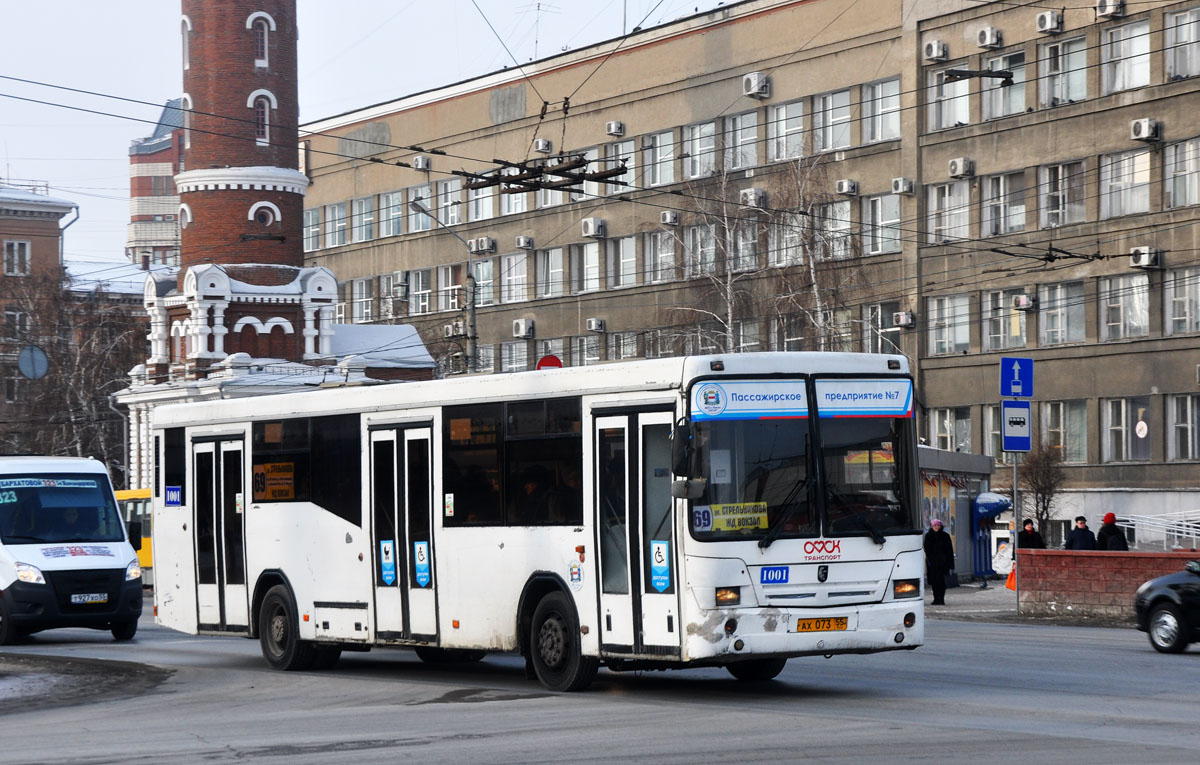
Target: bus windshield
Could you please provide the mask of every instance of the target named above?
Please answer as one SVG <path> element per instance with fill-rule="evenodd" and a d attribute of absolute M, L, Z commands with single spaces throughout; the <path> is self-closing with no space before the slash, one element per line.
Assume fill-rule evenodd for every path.
<path fill-rule="evenodd" d="M 124 532 L 118 512 L 105 478 L 96 474 L 55 474 L 51 475 L 11 475 L 0 478 L 0 541 L 6 544 L 23 544 L 81 542 L 116 542 L 124 540 Z"/>
<path fill-rule="evenodd" d="M 906 463 L 913 458 L 906 446 L 912 425 L 912 418 L 874 418 L 830 419 L 821 421 L 821 435 L 827 536 L 861 533 L 874 537 L 884 534 L 913 530 L 916 526 Z"/>

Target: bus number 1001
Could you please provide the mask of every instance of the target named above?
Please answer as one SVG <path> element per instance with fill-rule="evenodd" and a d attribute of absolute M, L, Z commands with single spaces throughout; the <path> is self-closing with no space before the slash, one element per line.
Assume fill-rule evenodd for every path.
<path fill-rule="evenodd" d="M 782 584 L 789 582 L 789 567 L 785 566 L 765 566 L 760 571 L 760 584 Z"/>

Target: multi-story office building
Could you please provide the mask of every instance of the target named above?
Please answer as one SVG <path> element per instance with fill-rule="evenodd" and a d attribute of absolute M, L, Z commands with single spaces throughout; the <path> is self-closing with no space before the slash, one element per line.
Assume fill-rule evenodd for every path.
<path fill-rule="evenodd" d="M 1200 506 L 1199 261 L 1193 244 L 1198 200 L 1200 3 L 1101 3 L 1062 11 L 1015 3 L 748 0 L 583 49 L 301 126 L 303 165 L 313 184 L 304 203 L 306 263 L 327 266 L 342 280 L 340 313 L 345 322 L 405 321 L 416 325 L 445 370 L 464 369 L 473 349 L 478 368 L 500 372 L 528 368 L 548 354 L 573 364 L 702 350 L 833 349 L 904 352 L 919 369 L 923 434 L 931 445 L 1006 457 L 999 449 L 1000 358 L 1029 355 L 1035 362 L 1033 432 L 1065 458 L 1069 488 L 1059 514 L 1158 512 Z M 474 286 L 474 334 L 463 293 Z"/>
<path fill-rule="evenodd" d="M 135 264 L 146 270 L 153 264 L 179 265 L 180 227 L 177 218 L 180 202 L 173 177 L 183 170 L 184 147 L 181 140 L 183 124 L 182 99 L 173 99 L 166 104 L 151 136 L 133 141 L 130 147 L 130 222 L 127 228 L 126 255 Z"/>

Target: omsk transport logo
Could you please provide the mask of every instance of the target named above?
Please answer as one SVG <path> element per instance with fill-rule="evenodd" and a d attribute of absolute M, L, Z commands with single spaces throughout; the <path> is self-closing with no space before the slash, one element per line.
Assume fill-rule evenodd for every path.
<path fill-rule="evenodd" d="M 708 416 L 715 416 L 720 414 L 725 410 L 727 403 L 727 394 L 719 384 L 706 384 L 697 390 L 695 395 L 698 408 Z"/>

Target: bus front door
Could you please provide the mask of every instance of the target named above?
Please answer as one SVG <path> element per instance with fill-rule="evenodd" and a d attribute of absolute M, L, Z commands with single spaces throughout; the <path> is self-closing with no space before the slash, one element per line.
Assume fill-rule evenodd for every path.
<path fill-rule="evenodd" d="M 372 527 L 376 637 L 382 640 L 411 640 L 437 642 L 436 604 L 431 527 L 432 515 L 432 431 L 428 426 L 374 430 L 371 434 Z"/>
<path fill-rule="evenodd" d="M 194 524 L 195 532 L 198 621 L 200 630 L 245 632 L 249 630 L 249 610 L 245 567 L 243 442 L 239 439 L 198 442 L 193 445 L 194 473 Z"/>
<path fill-rule="evenodd" d="M 672 423 L 671 412 L 642 412 L 600 417 L 596 419 L 594 480 L 597 500 L 595 521 L 599 539 L 601 641 L 603 650 L 610 654 L 678 656 L 680 651 L 677 548 L 674 532 L 669 439 Z"/>

